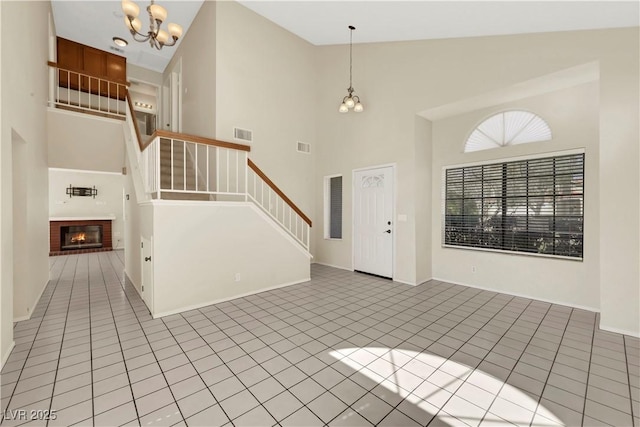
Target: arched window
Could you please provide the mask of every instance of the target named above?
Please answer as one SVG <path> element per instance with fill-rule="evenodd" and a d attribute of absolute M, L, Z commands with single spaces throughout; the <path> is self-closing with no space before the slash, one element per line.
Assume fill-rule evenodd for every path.
<path fill-rule="evenodd" d="M 466 141 L 464 151 L 469 152 L 477 151 L 532 142 L 545 141 L 552 139 L 551 130 L 546 122 L 540 117 L 530 112 L 518 110 L 512 110 L 499 113 L 488 118 L 478 125 L 470 135 Z"/>

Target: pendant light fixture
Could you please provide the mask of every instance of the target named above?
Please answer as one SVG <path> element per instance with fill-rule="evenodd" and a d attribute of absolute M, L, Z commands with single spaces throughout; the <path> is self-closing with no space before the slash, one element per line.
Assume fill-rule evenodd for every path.
<path fill-rule="evenodd" d="M 350 33 L 350 43 L 349 47 L 350 59 L 350 65 L 349 69 L 350 79 L 350 85 L 348 89 L 348 95 L 344 97 L 338 111 L 341 113 L 347 113 L 351 108 L 356 113 L 362 112 L 364 108 L 358 96 L 353 94 L 354 93 L 354 89 L 352 85 L 352 37 L 355 27 L 350 25 L 349 27 Z"/>
<path fill-rule="evenodd" d="M 174 46 L 179 38 L 182 36 L 183 30 L 181 26 L 174 23 L 169 23 L 167 27 L 168 32 L 160 28 L 162 24 L 167 19 L 167 10 L 163 7 L 154 3 L 154 0 L 151 0 L 146 9 L 149 19 L 149 30 L 145 33 L 140 33 L 143 23 L 138 17 L 140 10 L 139 6 L 133 1 L 129 0 L 122 0 L 122 9 L 125 15 L 124 21 L 134 39 L 139 42 L 149 42 L 151 46 L 159 50 L 166 46 Z"/>

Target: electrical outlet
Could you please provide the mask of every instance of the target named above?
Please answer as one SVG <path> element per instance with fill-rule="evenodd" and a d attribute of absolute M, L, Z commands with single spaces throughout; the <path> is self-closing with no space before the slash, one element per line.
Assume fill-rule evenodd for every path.
<path fill-rule="evenodd" d="M 239 282 L 241 280 L 241 276 L 240 273 L 235 273 L 234 277 L 234 281 L 237 282 Z"/>
<path fill-rule="evenodd" d="M 472 273 L 476 273 L 476 266 L 472 266 L 471 269 Z"/>

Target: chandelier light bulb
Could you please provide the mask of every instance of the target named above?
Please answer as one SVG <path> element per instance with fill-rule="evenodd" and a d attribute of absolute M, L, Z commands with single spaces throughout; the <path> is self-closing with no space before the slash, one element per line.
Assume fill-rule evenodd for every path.
<path fill-rule="evenodd" d="M 359 113 L 359 112 L 363 112 L 364 109 L 362 104 L 359 102 L 357 102 L 354 107 L 354 112 Z"/>
<path fill-rule="evenodd" d="M 177 39 L 181 37 L 183 32 L 183 30 L 181 26 L 177 24 L 173 23 L 169 23 L 167 29 L 168 27 L 168 31 L 171 36 Z"/>
<path fill-rule="evenodd" d="M 128 17 L 135 18 L 138 16 L 139 12 L 139 8 L 137 4 L 132 1 L 127 0 L 123 0 L 122 3 L 122 9 L 124 14 Z"/>
<path fill-rule="evenodd" d="M 354 100 L 350 95 L 345 102 L 346 105 L 349 109 L 354 108 L 355 104 L 355 102 Z"/>
<path fill-rule="evenodd" d="M 346 104 L 343 102 L 340 106 L 338 111 L 341 113 L 347 113 L 349 110 Z"/>
<path fill-rule="evenodd" d="M 159 30 L 156 37 L 157 41 L 163 44 L 165 44 L 167 43 L 169 39 L 169 35 L 166 31 L 162 30 Z"/>
<path fill-rule="evenodd" d="M 165 21 L 167 17 L 167 10 L 163 7 L 159 5 L 155 4 L 151 4 L 149 7 L 149 10 L 154 20 L 161 22 Z"/>
<path fill-rule="evenodd" d="M 141 21 L 137 18 L 133 19 L 131 22 L 128 17 L 124 17 L 125 24 L 130 31 L 138 31 L 141 29 L 142 25 Z"/>

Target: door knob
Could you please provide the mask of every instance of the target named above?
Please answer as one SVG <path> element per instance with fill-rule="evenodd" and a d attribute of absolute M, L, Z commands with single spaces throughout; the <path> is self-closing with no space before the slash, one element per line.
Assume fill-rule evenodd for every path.
<path fill-rule="evenodd" d="M 390 235 L 391 231 L 390 229 L 387 230 L 383 232 L 385 233 L 389 233 Z"/>
<path fill-rule="evenodd" d="M 147 262 L 151 261 L 151 256 L 147 257 L 146 257 L 143 259 Z"/>

